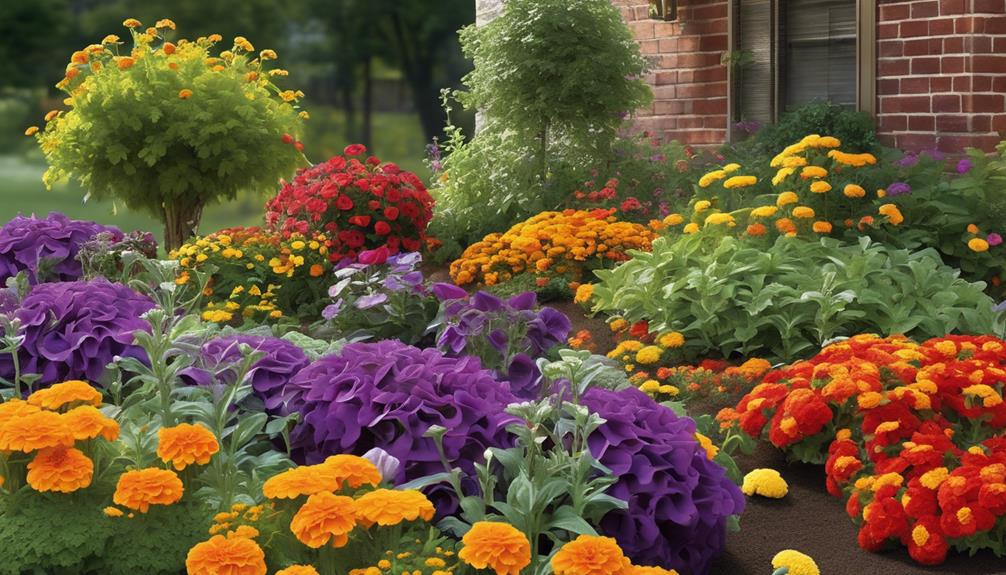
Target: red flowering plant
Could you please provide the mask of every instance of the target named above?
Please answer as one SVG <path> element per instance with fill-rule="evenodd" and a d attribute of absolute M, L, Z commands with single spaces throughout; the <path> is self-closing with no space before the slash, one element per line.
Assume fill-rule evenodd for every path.
<path fill-rule="evenodd" d="M 355 258 L 361 251 L 386 246 L 391 254 L 401 251 L 420 251 L 426 239 L 426 228 L 432 217 L 433 200 L 420 179 L 413 173 L 402 170 L 394 163 L 383 163 L 373 156 L 360 160 L 367 150 L 363 145 L 353 144 L 345 148 L 344 154 L 298 172 L 292 182 L 285 184 L 278 194 L 266 203 L 266 222 L 269 227 L 287 234 L 325 233 L 333 242 L 328 255 L 331 262 L 337 262 L 343 258 Z"/>
<path fill-rule="evenodd" d="M 847 498 L 846 511 L 860 527 L 858 542 L 866 550 L 877 551 L 894 544 L 904 545 L 913 559 L 924 564 L 941 564 L 951 547 L 972 552 L 985 547 L 1000 555 L 1004 552 L 1002 532 L 1006 527 L 1006 403 L 1002 402 L 1006 382 L 1006 342 L 990 336 L 946 336 L 917 344 L 903 337 L 858 336 L 827 347 L 815 357 L 771 372 L 735 408 L 723 410 L 718 416 L 722 426 L 739 429 L 755 437 L 763 435 L 797 459 L 825 464 L 827 490 L 833 495 Z"/>

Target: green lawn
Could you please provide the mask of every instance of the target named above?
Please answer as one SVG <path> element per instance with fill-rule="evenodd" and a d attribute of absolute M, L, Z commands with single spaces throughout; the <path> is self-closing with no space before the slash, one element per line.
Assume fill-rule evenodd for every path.
<path fill-rule="evenodd" d="M 162 234 L 161 226 L 155 219 L 145 214 L 131 211 L 107 201 L 82 203 L 83 191 L 73 182 L 60 185 L 47 192 L 40 178 L 46 167 L 42 160 L 23 156 L 0 156 L 0 225 L 18 214 L 35 214 L 42 216 L 52 211 L 58 211 L 76 219 L 86 219 L 117 226 L 126 231 L 141 230 L 153 232 L 159 239 Z M 396 162 L 404 169 L 413 171 L 426 181 L 428 173 L 422 162 L 425 147 L 417 116 L 402 114 L 381 114 L 374 117 L 374 152 L 383 160 Z M 308 132 L 304 139 L 307 155 L 312 161 L 319 162 L 341 151 L 348 143 L 343 138 L 341 112 L 332 109 L 318 108 L 312 110 L 312 118 L 308 124 Z M 247 194 L 229 203 L 208 207 L 199 230 L 204 233 L 235 225 L 255 225 L 261 223 L 262 209 L 268 194 L 257 196 Z"/>

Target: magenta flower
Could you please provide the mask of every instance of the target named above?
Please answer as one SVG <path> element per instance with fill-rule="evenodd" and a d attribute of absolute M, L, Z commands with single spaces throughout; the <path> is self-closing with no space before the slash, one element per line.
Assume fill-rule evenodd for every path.
<path fill-rule="evenodd" d="M 1001 235 L 995 232 L 988 234 L 986 240 L 990 246 L 997 246 L 1003 243 L 1003 239 Z"/>
<path fill-rule="evenodd" d="M 52 212 L 44 218 L 16 216 L 0 229 L 0 285 L 22 271 L 26 271 L 31 284 L 47 281 L 74 281 L 82 278 L 81 264 L 75 257 L 83 244 L 102 232 L 109 232 L 116 242 L 123 238 L 122 232 L 116 227 L 99 225 L 95 222 L 72 220 L 60 213 Z"/>

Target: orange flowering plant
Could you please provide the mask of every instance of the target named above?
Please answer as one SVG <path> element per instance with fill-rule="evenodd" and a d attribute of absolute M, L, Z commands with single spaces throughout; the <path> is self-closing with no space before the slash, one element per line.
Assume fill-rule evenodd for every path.
<path fill-rule="evenodd" d="M 828 346 L 812 358 L 773 371 L 733 408 L 725 409 L 717 416 L 723 426 L 734 427 L 754 437 L 766 436 L 770 442 L 800 461 L 824 463 L 828 492 L 847 499 L 846 511 L 860 527 L 858 542 L 863 549 L 875 551 L 901 543 L 920 564 L 941 564 L 952 546 L 966 552 L 988 547 L 999 555 L 1004 551 L 998 534 L 1006 523 L 1006 447 L 1001 439 L 1006 421 L 1006 368 L 1006 342 L 992 336 L 944 336 L 920 344 L 900 336 L 882 338 L 872 335 L 861 335 Z"/>
<path fill-rule="evenodd" d="M 423 575 L 451 572 L 458 564 L 453 542 L 440 534 L 431 524 L 436 510 L 433 503 L 417 490 L 386 487 L 385 476 L 391 477 L 398 465 L 397 460 L 375 450 L 381 469 L 369 459 L 351 455 L 332 455 L 321 463 L 290 468 L 267 479 L 262 487 L 263 502 L 253 505 L 238 503 L 216 515 L 207 540 L 196 545 L 189 551 L 186 563 L 189 575 L 212 575 L 223 572 L 261 575 L 274 568 L 284 568 L 296 574 L 309 567 L 321 575 L 387 573 L 419 573 Z"/>
<path fill-rule="evenodd" d="M 46 184 L 75 175 L 91 197 L 117 199 L 132 209 L 144 211 L 164 222 L 166 249 L 175 249 L 196 230 L 204 205 L 233 197 L 240 191 L 258 192 L 275 187 L 280 179 L 289 175 L 304 158 L 294 138 L 306 113 L 297 111 L 302 92 L 279 87 L 276 81 L 287 73 L 266 63 L 276 59 L 274 50 L 258 50 L 244 37 L 236 37 L 228 49 L 218 49 L 223 39 L 216 34 L 191 41 L 175 37 L 175 24 L 166 18 L 147 28 L 133 18 L 122 23 L 128 29 L 125 41 L 113 34 L 72 54 L 64 77 L 55 85 L 66 93 L 65 108 L 47 113 L 44 127 L 31 130 L 51 166 L 43 178 Z"/>

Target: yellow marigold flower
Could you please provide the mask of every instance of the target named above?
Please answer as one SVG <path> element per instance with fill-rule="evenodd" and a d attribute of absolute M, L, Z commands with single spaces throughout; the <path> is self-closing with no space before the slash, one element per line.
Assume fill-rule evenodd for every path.
<path fill-rule="evenodd" d="M 787 168 L 794 168 L 806 166 L 808 162 L 806 158 L 799 156 L 791 156 L 783 159 L 780 166 Z"/>
<path fill-rule="evenodd" d="M 679 394 L 679 390 L 676 386 L 670 385 L 662 385 L 656 390 L 660 393 L 673 396 L 677 396 Z"/>
<path fill-rule="evenodd" d="M 613 538 L 587 535 L 580 535 L 574 540 L 565 544 L 552 558 L 550 562 L 555 575 L 623 575 L 631 566 L 630 560 L 623 553 Z"/>
<path fill-rule="evenodd" d="M 108 441 L 114 441 L 119 437 L 120 427 L 117 421 L 105 415 L 92 405 L 81 405 L 67 412 L 64 417 L 76 440 L 87 440 L 101 436 Z"/>
<path fill-rule="evenodd" d="M 825 168 L 817 166 L 805 166 L 801 171 L 800 176 L 802 179 L 821 178 L 827 177 L 828 172 Z"/>
<path fill-rule="evenodd" d="M 889 203 L 879 207 L 879 213 L 888 217 L 889 222 L 894 225 L 899 225 L 905 220 L 902 214 L 895 204 Z"/>
<path fill-rule="evenodd" d="M 520 575 L 521 570 L 529 565 L 531 560 L 530 542 L 523 533 L 506 523 L 483 521 L 475 523 L 462 539 L 462 547 L 457 556 L 467 564 L 478 569 L 492 569 L 496 575 Z"/>
<path fill-rule="evenodd" d="M 766 468 L 760 468 L 752 471 L 745 475 L 742 486 L 742 492 L 747 495 L 759 495 L 770 498 L 783 498 L 788 492 L 788 485 L 777 470 Z"/>
<path fill-rule="evenodd" d="M 698 213 L 708 209 L 711 207 L 711 202 L 707 200 L 700 200 L 695 203 L 694 208 L 694 212 Z"/>
<path fill-rule="evenodd" d="M 593 284 L 585 283 L 578 286 L 575 294 L 574 301 L 576 303 L 588 303 L 593 295 Z"/>
<path fill-rule="evenodd" d="M 790 191 L 786 191 L 779 194 L 776 201 L 776 205 L 779 207 L 783 207 L 790 204 L 796 203 L 798 201 L 798 197 L 795 192 Z"/>
<path fill-rule="evenodd" d="M 849 198 L 861 198 L 865 197 L 866 193 L 865 189 L 858 185 L 849 183 L 845 186 L 843 190 L 844 195 Z"/>
<path fill-rule="evenodd" d="M 813 209 L 807 206 L 798 206 L 792 209 L 792 213 L 793 217 L 798 218 L 805 219 L 809 219 L 815 217 L 815 213 Z"/>
<path fill-rule="evenodd" d="M 0 426 L 0 451 L 21 451 L 26 453 L 37 450 L 59 446 L 70 447 L 74 442 L 73 434 L 64 416 L 50 411 L 40 411 L 33 413 L 19 405 L 0 416 L 2 422 Z M 5 418 L 8 414 L 12 415 L 19 411 L 26 414 Z"/>
<path fill-rule="evenodd" d="M 252 539 L 235 535 L 216 535 L 207 540 L 196 545 L 188 552 L 185 563 L 187 575 L 266 575 L 267 571 L 264 552 L 258 544 Z"/>
<path fill-rule="evenodd" d="M 366 493 L 357 500 L 357 518 L 358 522 L 368 528 L 375 523 L 382 526 L 396 525 L 405 521 L 413 521 L 420 519 L 427 521 L 431 520 L 435 511 L 432 503 L 421 492 L 414 490 L 400 490 L 379 489 Z"/>
<path fill-rule="evenodd" d="M 695 437 L 701 447 L 706 453 L 707 459 L 713 460 L 719 452 L 719 448 L 714 444 L 710 438 L 700 433 L 696 432 Z"/>
<path fill-rule="evenodd" d="M 113 518 L 121 517 L 125 514 L 121 510 L 112 506 L 108 506 L 103 509 L 103 513 L 105 516 Z"/>
<path fill-rule="evenodd" d="M 787 167 L 778 170 L 776 174 L 772 179 L 772 183 L 775 187 L 781 183 L 790 176 L 795 173 L 795 168 Z"/>
<path fill-rule="evenodd" d="M 25 130 L 24 135 L 27 136 L 32 136 L 39 132 L 39 128 L 36 126 L 31 126 Z"/>
<path fill-rule="evenodd" d="M 183 423 L 173 427 L 161 428 L 158 432 L 158 442 L 157 455 L 163 462 L 172 464 L 175 469 L 180 471 L 193 464 L 202 465 L 209 463 L 211 457 L 219 451 L 219 446 L 216 436 L 208 429 L 202 425 Z"/>
<path fill-rule="evenodd" d="M 707 187 L 716 181 L 720 180 L 726 177 L 727 173 L 722 169 L 720 170 L 715 170 L 704 175 L 699 179 L 699 186 L 703 188 Z"/>
<path fill-rule="evenodd" d="M 862 409 L 872 409 L 878 406 L 884 398 L 884 396 L 877 392 L 870 391 L 860 394 L 857 398 L 858 406 Z"/>
<path fill-rule="evenodd" d="M 779 209 L 775 206 L 760 206 L 752 210 L 750 216 L 760 218 L 770 217 L 776 214 Z"/>
<path fill-rule="evenodd" d="M 713 213 L 706 217 L 705 221 L 705 225 L 731 225 L 735 223 L 732 215 L 728 213 Z"/>
<path fill-rule="evenodd" d="M 988 408 L 996 406 L 1003 403 L 1003 397 L 992 387 L 985 384 L 978 384 L 965 387 L 962 391 L 965 396 L 977 397 L 981 399 L 983 406 Z"/>
<path fill-rule="evenodd" d="M 188 99 L 193 95 L 193 91 L 190 89 L 185 89 L 179 90 L 178 97 L 183 100 Z"/>
<path fill-rule="evenodd" d="M 772 560 L 772 567 L 775 569 L 788 568 L 788 575 L 820 575 L 820 571 L 815 561 L 810 557 L 804 554 L 794 550 L 785 550 L 776 554 Z"/>
<path fill-rule="evenodd" d="M 270 49 L 266 49 L 261 51 L 259 56 L 261 60 L 265 61 L 266 60 L 274 60 L 278 58 L 277 54 L 274 50 Z"/>
<path fill-rule="evenodd" d="M 290 102 L 296 100 L 297 97 L 295 92 L 291 90 L 285 90 L 279 94 L 281 98 L 284 102 Z"/>
<path fill-rule="evenodd" d="M 939 467 L 926 472 L 919 477 L 920 484 L 928 489 L 935 491 L 949 478 L 949 470 L 945 467 Z"/>
<path fill-rule="evenodd" d="M 730 163 L 722 167 L 723 171 L 728 174 L 732 173 L 737 170 L 741 168 L 741 165 L 737 163 Z"/>
<path fill-rule="evenodd" d="M 815 193 L 821 194 L 826 193 L 832 189 L 832 186 L 828 182 L 824 181 L 814 181 L 810 186 L 810 192 Z"/>
<path fill-rule="evenodd" d="M 698 232 L 700 228 L 698 224 L 693 222 L 686 225 L 683 229 L 683 233 L 688 234 L 693 234 Z"/>
<path fill-rule="evenodd" d="M 323 467 L 332 472 L 336 478 L 338 485 L 337 489 L 341 488 L 344 483 L 354 490 L 364 485 L 375 487 L 379 485 L 382 479 L 381 473 L 371 461 L 359 456 L 344 454 L 329 456 L 322 464 L 312 467 Z"/>
<path fill-rule="evenodd" d="M 120 39 L 117 35 L 109 34 L 102 39 L 101 44 L 105 44 L 118 43 Z"/>
<path fill-rule="evenodd" d="M 71 403 L 81 402 L 96 406 L 100 406 L 102 402 L 102 394 L 86 382 L 78 380 L 71 380 L 62 383 L 58 383 L 48 388 L 36 391 L 27 399 L 27 403 L 49 410 L 57 410 Z"/>
<path fill-rule="evenodd" d="M 348 534 L 356 526 L 355 505 L 354 500 L 349 497 L 336 495 L 330 492 L 320 492 L 310 496 L 294 516 L 290 525 L 291 530 L 300 542 L 316 550 L 331 542 L 331 546 L 337 548 L 345 546 L 348 542 Z"/>
<path fill-rule="evenodd" d="M 609 326 L 611 331 L 616 333 L 623 331 L 629 327 L 628 321 L 622 318 L 616 318 L 610 322 Z"/>
<path fill-rule="evenodd" d="M 673 213 L 666 216 L 663 220 L 663 224 L 666 226 L 670 226 L 679 225 L 684 222 L 684 217 L 677 213 Z"/>
<path fill-rule="evenodd" d="M 180 500 L 184 491 L 184 487 L 178 476 L 173 471 L 154 468 L 146 468 L 124 472 L 119 478 L 113 498 L 113 502 L 118 505 L 141 512 L 146 513 L 151 505 L 170 505 Z"/>
<path fill-rule="evenodd" d="M 663 351 L 659 347 L 650 345 L 643 348 L 636 353 L 636 362 L 645 365 L 649 365 L 658 362 Z"/>
<path fill-rule="evenodd" d="M 322 465 L 294 467 L 270 478 L 263 484 L 263 494 L 270 499 L 293 499 L 305 495 L 310 495 L 324 491 L 334 492 L 340 490 L 341 482 L 334 467 Z"/>
<path fill-rule="evenodd" d="M 832 230 L 832 223 L 825 221 L 815 221 L 812 226 L 812 229 L 815 233 L 826 234 L 830 233 Z"/>
<path fill-rule="evenodd" d="M 134 18 L 130 18 L 123 21 L 122 26 L 129 28 L 137 28 L 142 26 L 141 22 Z"/>
<path fill-rule="evenodd" d="M 757 178 L 754 176 L 734 176 L 724 181 L 724 188 L 729 189 L 748 187 L 757 183 Z"/>
<path fill-rule="evenodd" d="M 161 19 L 156 22 L 155 27 L 158 28 L 168 28 L 172 30 L 176 30 L 176 24 L 172 20 L 164 18 L 166 19 Z"/>
<path fill-rule="evenodd" d="M 319 575 L 318 571 L 313 566 L 305 565 L 294 565 L 276 572 L 276 575 Z"/>
<path fill-rule="evenodd" d="M 650 394 L 654 394 L 659 390 L 660 384 L 657 380 L 649 379 L 640 384 L 639 389 L 645 393 Z"/>
<path fill-rule="evenodd" d="M 830 136 L 822 136 L 817 141 L 817 147 L 822 148 L 837 148 L 841 146 L 840 140 L 834 137 Z"/>
<path fill-rule="evenodd" d="M 680 347 L 684 344 L 685 340 L 684 336 L 681 333 L 673 331 L 661 335 L 658 339 L 658 343 L 665 348 L 671 349 Z"/>
<path fill-rule="evenodd" d="M 27 464 L 27 483 L 35 490 L 41 492 L 51 492 L 70 493 L 89 486 L 92 480 L 93 472 L 93 462 L 84 453 L 77 449 L 60 446 L 41 450 L 37 453 L 32 461 Z"/>
<path fill-rule="evenodd" d="M 233 313 L 223 310 L 207 310 L 202 312 L 201 317 L 204 321 L 219 323 L 230 321 L 233 317 Z"/>
<path fill-rule="evenodd" d="M 970 250 L 974 251 L 979 253 L 987 251 L 990 247 L 988 242 L 984 239 L 980 238 L 972 238 L 967 244 Z"/>

